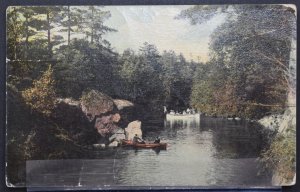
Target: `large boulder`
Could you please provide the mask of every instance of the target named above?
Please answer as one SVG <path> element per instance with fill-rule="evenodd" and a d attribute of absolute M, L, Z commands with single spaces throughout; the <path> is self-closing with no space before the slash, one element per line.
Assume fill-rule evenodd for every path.
<path fill-rule="evenodd" d="M 97 144 L 99 143 L 91 145 L 94 147 L 92 148 L 99 149 L 104 149 L 105 148 L 105 144 Z"/>
<path fill-rule="evenodd" d="M 132 107 L 135 105 L 131 102 L 126 100 L 120 99 L 114 99 L 113 101 L 116 106 L 118 110 L 121 110 L 128 107 Z"/>
<path fill-rule="evenodd" d="M 75 106 L 80 107 L 80 101 L 75 100 L 71 98 L 57 98 L 57 103 L 63 103 L 67 104 L 71 106 Z"/>
<path fill-rule="evenodd" d="M 119 146 L 119 142 L 115 141 L 114 141 L 107 146 L 109 147 L 113 147 L 111 148 L 118 147 Z"/>
<path fill-rule="evenodd" d="M 113 133 L 113 134 L 109 139 L 110 142 L 115 141 L 121 142 L 121 140 L 125 139 L 125 133 L 124 129 L 120 128 L 116 129 L 115 130 Z"/>
<path fill-rule="evenodd" d="M 289 107 L 282 116 L 282 119 L 280 125 L 279 123 L 279 127 L 278 131 L 279 133 L 288 134 L 290 129 L 292 129 L 296 130 L 296 107 Z"/>
<path fill-rule="evenodd" d="M 114 133 L 116 129 L 120 128 L 119 127 L 116 123 L 120 121 L 121 117 L 117 112 L 116 114 L 112 114 L 99 117 L 97 117 L 95 123 L 95 127 L 100 135 L 103 137 L 105 137 L 109 134 Z"/>
<path fill-rule="evenodd" d="M 112 112 L 114 108 L 114 103 L 112 98 L 107 95 L 97 91 L 93 90 L 83 94 L 81 98 L 81 106 L 82 110 L 90 120 L 90 121 L 94 120 L 96 116 L 100 116 L 103 114 L 110 112 Z"/>
<path fill-rule="evenodd" d="M 95 123 L 95 127 L 100 135 L 103 137 L 105 137 L 109 134 L 113 132 L 120 127 L 114 123 L 117 121 L 119 115 L 113 114 L 109 115 L 100 117 L 97 117 Z"/>
<path fill-rule="evenodd" d="M 137 120 L 135 121 L 134 121 L 128 124 L 127 128 L 125 128 L 125 133 L 127 141 L 128 140 L 132 140 L 136 133 L 141 139 L 142 137 L 141 123 L 142 122 Z"/>
<path fill-rule="evenodd" d="M 292 128 L 296 129 L 296 110 L 294 107 L 290 107 L 286 109 L 286 111 L 281 115 L 273 115 L 267 116 L 257 121 L 265 127 L 272 130 L 276 130 L 280 133 L 283 134 L 287 134 L 289 129 Z"/>

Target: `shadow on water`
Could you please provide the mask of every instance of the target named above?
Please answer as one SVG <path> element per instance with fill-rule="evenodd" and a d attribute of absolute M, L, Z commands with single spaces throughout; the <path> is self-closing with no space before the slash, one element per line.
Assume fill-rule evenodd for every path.
<path fill-rule="evenodd" d="M 210 118 L 201 118 L 200 129 L 202 131 L 208 131 L 212 132 L 213 137 L 212 142 L 216 150 L 216 157 L 221 158 L 255 158 L 259 156 L 262 150 L 266 144 L 267 138 L 262 132 L 262 126 L 257 123 L 246 121 L 230 121 L 226 119 L 220 119 L 214 118 L 213 120 Z"/>
<path fill-rule="evenodd" d="M 78 173 L 70 173 L 70 170 L 58 177 L 51 175 L 51 178 L 69 178 L 80 180 L 81 185 L 87 185 L 102 186 L 108 183 L 119 186 L 224 186 L 271 186 L 271 176 L 267 174 L 262 174 L 258 175 L 260 163 L 257 160 L 265 143 L 265 136 L 261 128 L 258 124 L 245 121 L 231 121 L 224 119 L 201 117 L 201 119 L 175 120 L 166 120 L 163 127 L 156 127 L 152 130 L 148 130 L 145 135 L 145 139 L 151 140 L 158 135 L 161 137 L 162 141 L 168 143 L 167 150 L 139 149 L 125 149 L 121 148 L 99 151 L 92 154 L 94 160 L 82 160 L 77 164 L 81 166 Z M 104 177 L 108 177 L 105 179 L 98 179 Z M 32 167 L 36 167 L 35 163 Z M 57 166 L 60 168 L 65 166 Z"/>
<path fill-rule="evenodd" d="M 136 150 L 133 158 L 129 155 L 125 164 L 123 172 L 119 174 L 120 184 L 127 184 L 138 185 L 142 184 L 163 185 L 221 186 L 226 186 L 230 185 L 237 186 L 269 186 L 272 178 L 267 174 L 258 175 L 259 171 L 259 163 L 257 159 L 265 143 L 265 138 L 261 131 L 261 127 L 258 124 L 245 121 L 229 121 L 225 119 L 209 118 L 204 117 L 200 119 L 166 120 L 160 130 L 154 128 L 155 131 L 148 131 L 146 137 L 150 140 L 158 135 L 162 138 L 163 142 L 168 142 L 168 147 L 167 151 L 154 152 L 153 150 Z M 132 172 L 135 176 L 128 178 L 124 177 L 124 173 L 128 174 Z M 180 173 L 180 177 L 176 176 Z"/>

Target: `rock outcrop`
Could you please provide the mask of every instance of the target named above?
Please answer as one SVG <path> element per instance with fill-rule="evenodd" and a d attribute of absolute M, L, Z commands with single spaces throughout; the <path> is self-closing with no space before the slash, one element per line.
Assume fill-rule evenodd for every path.
<path fill-rule="evenodd" d="M 265 127 L 272 130 L 276 130 L 278 135 L 282 136 L 285 140 L 290 140 L 294 137 L 295 140 L 296 138 L 295 134 L 296 128 L 296 107 L 291 106 L 293 107 L 288 107 L 284 113 L 285 114 L 277 115 L 273 115 L 265 117 L 258 121 L 261 124 Z M 295 175 L 289 175 L 287 178 L 285 172 L 279 169 L 274 168 L 273 172 L 272 183 L 275 186 L 289 185 L 293 185 L 295 183 L 296 173 L 293 174 Z M 278 154 L 276 155 L 280 155 L 281 152 L 277 152 Z M 290 156 L 289 158 L 296 158 L 291 156 Z M 291 147 L 290 144 L 289 146 L 285 146 L 287 147 Z M 284 149 L 279 149 L 282 150 Z"/>
<path fill-rule="evenodd" d="M 119 128 L 114 131 L 112 136 L 110 138 L 109 136 L 109 141 L 112 142 L 114 141 L 121 142 L 121 140 L 125 139 L 125 133 L 124 129 L 120 128 Z"/>
<path fill-rule="evenodd" d="M 81 106 L 82 110 L 90 120 L 91 121 L 95 119 L 95 117 L 100 116 L 103 114 L 111 112 L 114 110 L 114 103 L 112 98 L 100 92 L 93 90 L 83 94 L 81 98 Z"/>
<path fill-rule="evenodd" d="M 105 148 L 105 144 L 93 144 L 92 146 L 96 149 L 104 149 Z"/>
<path fill-rule="evenodd" d="M 57 100 L 58 105 L 61 112 L 57 114 L 57 118 L 63 118 L 67 117 L 67 121 L 69 118 L 71 122 L 67 122 L 66 125 L 72 125 L 71 127 L 74 127 L 72 124 L 73 121 L 79 125 L 83 125 L 77 122 L 78 121 L 87 124 L 81 127 L 86 127 L 89 125 L 88 127 L 94 127 L 94 131 L 98 132 L 97 141 L 92 146 L 97 149 L 103 148 L 105 145 L 109 147 L 117 147 L 122 139 L 129 139 L 131 140 L 136 133 L 140 137 L 142 137 L 141 122 L 136 120 L 136 112 L 134 108 L 134 104 L 130 101 L 119 99 L 114 99 L 98 91 L 93 90 L 83 94 L 80 101 L 77 101 L 69 98 Z M 87 132 L 92 133 L 92 130 L 82 130 Z M 67 114 L 63 115 L 64 111 Z M 124 130 L 125 126 L 127 128 Z M 80 114 L 79 116 L 76 114 Z"/>
<path fill-rule="evenodd" d="M 119 128 L 118 122 L 121 120 L 121 116 L 118 112 L 118 108 L 115 104 L 113 99 L 107 95 L 104 94 L 100 92 L 93 90 L 83 94 L 81 98 L 81 102 L 80 105 L 82 110 L 87 117 L 91 122 L 95 120 L 95 124 L 94 126 L 95 128 L 102 137 L 106 137 L 114 133 L 115 130 Z M 126 103 L 125 100 L 120 104 L 125 103 Z"/>
<path fill-rule="evenodd" d="M 127 128 L 125 128 L 125 133 L 127 141 L 128 140 L 132 140 L 136 133 L 141 139 L 142 137 L 141 123 L 142 122 L 137 120 L 135 121 L 134 121 L 128 124 Z"/>
<path fill-rule="evenodd" d="M 104 137 L 109 134 L 114 132 L 114 130 L 119 128 L 117 124 L 116 123 L 120 120 L 120 116 L 117 112 L 116 114 L 113 114 L 105 116 L 97 117 L 95 121 L 95 127 L 100 135 L 103 137 Z"/>
<path fill-rule="evenodd" d="M 107 146 L 110 147 L 114 147 L 112 148 L 117 147 L 119 146 L 119 142 L 118 141 L 114 141 L 112 142 Z"/>
<path fill-rule="evenodd" d="M 296 108 L 294 107 L 290 107 L 281 115 L 275 115 L 267 116 L 259 120 L 258 122 L 265 127 L 272 130 L 276 130 L 281 134 L 286 134 L 288 129 L 288 128 L 295 127 L 296 127 Z"/>
<path fill-rule="evenodd" d="M 135 105 L 131 102 L 126 100 L 120 99 L 114 99 L 113 101 L 116 106 L 118 110 L 121 110 L 128 107 L 132 107 Z"/>

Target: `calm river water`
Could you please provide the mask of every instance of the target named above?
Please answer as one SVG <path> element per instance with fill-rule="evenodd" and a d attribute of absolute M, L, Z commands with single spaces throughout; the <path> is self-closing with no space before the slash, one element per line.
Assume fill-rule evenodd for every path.
<path fill-rule="evenodd" d="M 200 121 L 196 119 L 165 121 L 165 126 L 158 131 L 148 131 L 144 138 L 151 140 L 158 135 L 162 138 L 162 142 L 168 143 L 168 150 L 155 151 L 150 149 L 130 150 L 119 149 L 115 155 L 118 160 L 118 169 L 114 177 L 115 183 L 119 185 L 150 186 L 226 186 L 230 185 L 235 186 L 267 186 L 271 185 L 271 176 L 265 173 L 260 173 L 261 168 L 257 159 L 265 143 L 265 136 L 260 126 L 254 123 L 243 121 L 232 121 L 225 119 L 202 117 Z"/>
<path fill-rule="evenodd" d="M 93 186 L 97 187 L 106 186 L 172 186 L 240 186 L 244 187 L 251 186 L 271 186 L 271 178 L 270 174 L 260 173 L 261 167 L 257 159 L 262 150 L 266 140 L 266 132 L 257 124 L 244 121 L 235 121 L 224 119 L 201 117 L 200 121 L 195 119 L 171 121 L 165 121 L 165 126 L 158 129 L 148 130 L 145 134 L 145 139 L 151 140 L 158 135 L 162 138 L 162 142 L 168 143 L 167 150 L 156 151 L 151 149 L 139 149 L 139 150 L 119 148 L 94 152 L 90 154 L 92 159 L 74 160 L 68 160 L 28 162 L 27 166 L 28 170 L 27 180 L 27 184 L 33 186 L 82 186 L 89 187 Z"/>

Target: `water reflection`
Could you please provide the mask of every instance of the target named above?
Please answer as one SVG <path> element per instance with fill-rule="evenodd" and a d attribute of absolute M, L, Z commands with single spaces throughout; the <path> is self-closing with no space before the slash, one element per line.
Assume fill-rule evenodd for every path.
<path fill-rule="evenodd" d="M 151 130 L 146 133 L 146 139 L 151 140 L 159 134 L 163 141 L 168 143 L 167 150 L 138 149 L 121 148 L 102 150 L 87 155 L 95 159 L 91 160 L 84 159 L 65 161 L 44 161 L 32 162 L 28 168 L 28 185 L 37 186 L 62 185 L 66 184 L 71 186 L 78 185 L 88 187 L 98 187 L 119 185 L 120 186 L 146 186 L 150 187 L 159 186 L 182 186 L 186 187 L 197 186 L 216 186 L 220 187 L 239 186 L 245 187 L 250 186 L 262 187 L 271 185 L 271 176 L 266 174 L 257 175 L 259 171 L 257 158 L 264 144 L 264 140 L 265 134 L 262 133 L 259 125 L 243 121 L 236 122 L 223 119 L 201 117 L 201 119 L 180 119 L 169 121 L 165 121 L 165 126 Z"/>
<path fill-rule="evenodd" d="M 215 119 L 207 118 L 202 118 L 201 125 L 200 123 L 201 130 L 210 130 L 213 134 L 213 139 L 212 141 L 216 151 L 215 157 L 220 158 L 253 158 L 258 157 L 265 143 L 266 137 L 265 139 L 261 132 L 262 128 L 259 124 L 246 121 L 228 121 L 227 119 L 213 118 Z"/>
<path fill-rule="evenodd" d="M 117 185 L 132 186 L 226 186 L 230 185 L 235 186 L 265 186 L 270 185 L 271 176 L 267 175 L 256 175 L 259 171 L 258 164 L 256 160 L 262 148 L 264 138 L 261 134 L 259 125 L 242 121 L 237 122 L 224 119 L 210 118 L 203 118 L 199 119 L 183 119 L 169 120 L 164 122 L 164 126 L 158 132 L 156 127 L 154 131 L 148 131 L 146 137 L 150 140 L 160 134 L 163 142 L 167 142 L 168 146 L 167 150 L 157 151 L 151 149 L 147 150 L 143 149 L 133 150 L 119 150 L 119 155 L 123 157 L 120 163 L 120 168 L 115 175 L 115 181 Z"/>

